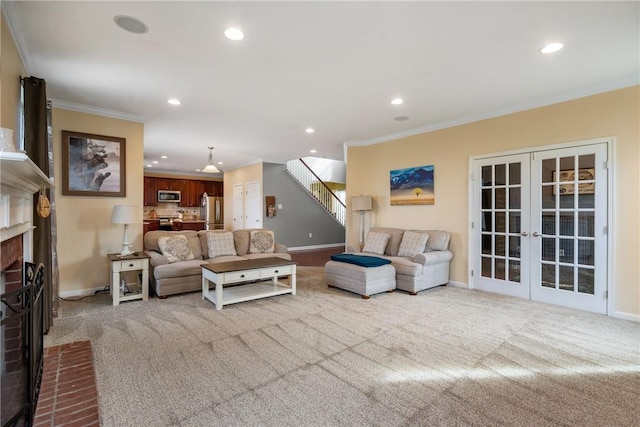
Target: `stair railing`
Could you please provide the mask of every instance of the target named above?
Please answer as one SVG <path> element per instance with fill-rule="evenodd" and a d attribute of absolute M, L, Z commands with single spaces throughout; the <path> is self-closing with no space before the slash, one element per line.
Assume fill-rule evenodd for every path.
<path fill-rule="evenodd" d="M 313 171 L 302 159 L 287 161 L 287 170 L 292 177 L 340 224 L 345 227 L 346 219 L 346 206 L 340 199 Z"/>

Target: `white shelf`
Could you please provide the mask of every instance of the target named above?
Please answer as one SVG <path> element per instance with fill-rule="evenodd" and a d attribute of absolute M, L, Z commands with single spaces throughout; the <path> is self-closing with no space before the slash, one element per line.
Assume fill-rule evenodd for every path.
<path fill-rule="evenodd" d="M 10 186 L 20 190 L 26 191 L 32 194 L 39 190 L 41 185 L 51 186 L 52 182 L 36 164 L 23 152 L 0 152 L 0 181 L 3 186 Z"/>

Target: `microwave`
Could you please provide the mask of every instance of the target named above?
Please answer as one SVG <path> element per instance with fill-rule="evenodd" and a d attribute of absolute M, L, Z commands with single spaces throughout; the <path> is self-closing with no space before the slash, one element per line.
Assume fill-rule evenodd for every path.
<path fill-rule="evenodd" d="M 170 190 L 158 190 L 158 202 L 180 202 L 181 200 L 181 195 L 180 191 Z"/>

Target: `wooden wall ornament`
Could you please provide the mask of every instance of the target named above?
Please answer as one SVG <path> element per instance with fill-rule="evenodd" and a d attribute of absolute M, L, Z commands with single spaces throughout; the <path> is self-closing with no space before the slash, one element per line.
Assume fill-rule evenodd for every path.
<path fill-rule="evenodd" d="M 276 213 L 276 208 L 275 203 L 276 205 L 276 200 L 275 196 L 266 196 L 265 198 L 266 212 L 266 216 L 269 217 L 274 217 Z"/>

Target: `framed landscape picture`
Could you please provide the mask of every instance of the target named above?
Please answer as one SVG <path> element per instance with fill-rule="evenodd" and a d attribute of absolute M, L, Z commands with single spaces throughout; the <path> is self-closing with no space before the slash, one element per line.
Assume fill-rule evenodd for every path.
<path fill-rule="evenodd" d="M 91 196 L 126 197 L 126 161 L 125 138 L 82 133 L 70 131 L 62 131 L 62 194 L 74 196 Z"/>
<path fill-rule="evenodd" d="M 423 166 L 403 169 L 390 170 L 390 205 L 431 205 L 435 203 L 434 190 L 434 165 Z"/>

